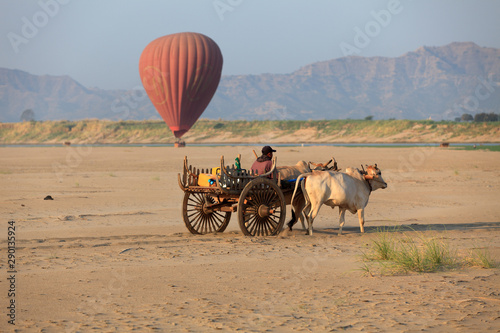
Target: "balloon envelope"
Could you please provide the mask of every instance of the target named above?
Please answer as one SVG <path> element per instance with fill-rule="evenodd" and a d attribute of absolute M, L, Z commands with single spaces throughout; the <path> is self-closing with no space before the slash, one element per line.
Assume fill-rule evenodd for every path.
<path fill-rule="evenodd" d="M 223 61 L 221 52 L 217 44 L 211 38 L 198 33 L 187 32 L 163 36 L 149 43 L 142 52 L 139 62 L 139 72 L 144 87 L 150 99 L 161 116 L 178 139 L 189 130 L 207 107 L 216 90 L 220 80 Z"/>

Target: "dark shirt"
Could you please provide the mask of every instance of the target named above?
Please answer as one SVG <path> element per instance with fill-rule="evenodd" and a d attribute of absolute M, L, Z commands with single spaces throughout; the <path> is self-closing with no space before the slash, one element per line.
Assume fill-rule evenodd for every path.
<path fill-rule="evenodd" d="M 255 172 L 260 175 L 266 173 L 270 171 L 272 167 L 272 158 L 266 155 L 262 155 L 254 162 L 251 168 L 251 170 L 257 171 Z"/>

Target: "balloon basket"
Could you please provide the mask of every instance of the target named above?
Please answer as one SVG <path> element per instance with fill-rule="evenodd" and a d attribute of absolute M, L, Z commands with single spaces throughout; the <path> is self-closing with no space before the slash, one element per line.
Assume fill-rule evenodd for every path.
<path fill-rule="evenodd" d="M 177 148 L 185 147 L 185 145 L 186 145 L 184 141 L 178 141 L 174 143 L 174 147 Z"/>

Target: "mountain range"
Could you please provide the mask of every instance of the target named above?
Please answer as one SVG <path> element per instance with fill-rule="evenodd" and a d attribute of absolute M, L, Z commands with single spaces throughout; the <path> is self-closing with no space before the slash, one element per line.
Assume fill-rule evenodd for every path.
<path fill-rule="evenodd" d="M 333 119 L 357 119 L 371 116 L 376 119 L 418 119 L 451 120 L 465 113 L 500 112 L 500 49 L 482 47 L 470 42 L 434 47 L 424 46 L 395 58 L 350 56 L 309 64 L 289 74 L 232 75 L 222 77 L 217 91 L 202 117 L 210 119 L 283 120 Z M 142 89 L 124 90 L 106 90 L 95 88 L 86 88 L 68 76 L 37 76 L 18 70 L 0 68 L 0 122 L 15 122 L 23 120 L 75 120 L 92 118 L 118 120 L 160 119 L 158 114 Z"/>

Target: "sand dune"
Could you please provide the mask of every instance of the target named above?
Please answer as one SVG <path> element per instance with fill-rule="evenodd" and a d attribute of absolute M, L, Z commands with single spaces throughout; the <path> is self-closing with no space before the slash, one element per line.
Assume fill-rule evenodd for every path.
<path fill-rule="evenodd" d="M 252 147 L 188 147 L 181 149 L 165 147 L 76 147 L 0 148 L 0 181 L 2 188 L 0 211 L 4 225 L 0 230 L 1 248 L 7 247 L 7 220 L 16 222 L 16 256 L 17 262 L 16 327 L 6 323 L 8 282 L 1 278 L 2 312 L 0 331 L 17 329 L 23 332 L 109 332 L 120 331 L 199 332 L 225 331 L 320 332 L 334 331 L 403 332 L 427 331 L 436 332 L 496 332 L 500 330 L 500 269 L 461 268 L 450 271 L 399 276 L 369 275 L 362 269 L 361 255 L 376 237 L 379 227 L 404 226 L 394 233 L 411 236 L 441 236 L 463 257 L 473 248 L 484 248 L 496 259 L 500 259 L 500 183 L 498 172 L 499 153 L 432 148 L 281 147 L 277 153 L 279 164 L 293 164 L 300 159 L 325 162 L 333 155 L 341 168 L 377 162 L 389 185 L 389 189 L 373 192 L 366 213 L 366 234 L 360 234 L 356 215 L 347 214 L 343 235 L 338 237 L 338 213 L 324 206 L 314 224 L 314 237 L 306 236 L 299 226 L 292 232 L 285 230 L 277 237 L 244 237 L 234 215 L 225 233 L 200 236 L 191 235 L 184 226 L 181 215 L 182 192 L 177 185 L 177 173 L 181 171 L 183 156 L 187 155 L 191 164 L 203 167 L 217 166 L 222 154 L 229 162 L 240 152 L 244 166 L 253 161 Z M 5 277 L 7 268 L 6 252 L 2 251 L 0 266 Z M 42 200 L 50 194 L 55 200 Z"/>

